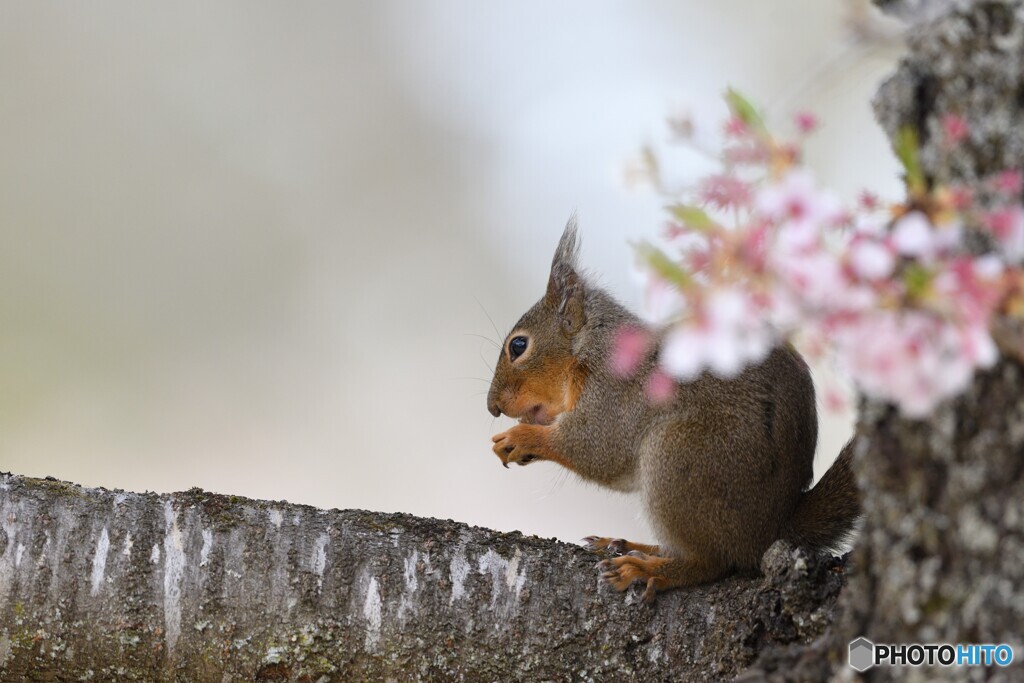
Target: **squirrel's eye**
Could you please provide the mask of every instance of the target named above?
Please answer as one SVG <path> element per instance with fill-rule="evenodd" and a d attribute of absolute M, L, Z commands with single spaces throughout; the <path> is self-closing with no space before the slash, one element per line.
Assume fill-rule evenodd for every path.
<path fill-rule="evenodd" d="M 526 351 L 528 344 L 528 339 L 522 336 L 518 336 L 509 341 L 509 358 L 513 361 L 520 356 Z"/>

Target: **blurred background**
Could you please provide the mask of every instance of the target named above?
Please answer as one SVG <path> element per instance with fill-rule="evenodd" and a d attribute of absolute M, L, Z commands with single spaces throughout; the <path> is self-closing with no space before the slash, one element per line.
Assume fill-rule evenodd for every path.
<path fill-rule="evenodd" d="M 50 475 L 87 485 L 167 492 L 198 486 L 212 491 L 331 507 L 400 511 L 573 540 L 592 533 L 650 539 L 630 497 L 595 489 L 547 463 L 505 470 L 490 450 L 490 437 L 510 424 L 487 413 L 485 395 L 500 338 L 543 291 L 552 251 L 569 213 L 578 210 L 583 232 L 583 261 L 608 289 L 634 306 L 640 299 L 630 275 L 630 240 L 654 236 L 663 224 L 659 197 L 623 183 L 624 171 L 644 143 L 666 151 L 667 115 L 718 116 L 722 91 L 731 84 L 767 108 L 769 120 L 786 125 L 792 112 L 810 108 L 824 123 L 808 150 L 820 179 L 851 199 L 863 187 L 897 198 L 897 166 L 871 115 L 869 99 L 899 55 L 897 32 L 860 2 L 724 1 L 486 3 L 434 0 L 358 2 L 1 3 L 0 27 L 0 468 L 29 476 Z M 840 412 L 825 419 L 816 468 L 820 475 L 851 431 L 851 415 Z M 684 159 L 675 171 L 683 179 L 697 170 Z"/>

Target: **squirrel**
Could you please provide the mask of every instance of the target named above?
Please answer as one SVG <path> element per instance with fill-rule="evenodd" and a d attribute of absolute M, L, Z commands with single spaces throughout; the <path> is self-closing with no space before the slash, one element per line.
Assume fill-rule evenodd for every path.
<path fill-rule="evenodd" d="M 706 371 L 693 381 L 678 384 L 674 397 L 657 405 L 646 398 L 643 386 L 656 365 L 656 349 L 649 352 L 633 376 L 622 378 L 608 367 L 617 331 L 624 326 L 641 327 L 641 320 L 578 271 L 579 240 L 575 216 L 568 222 L 555 253 L 545 295 L 521 317 L 504 341 L 487 397 L 489 413 L 519 419 L 519 423 L 492 438 L 493 450 L 505 466 L 547 460 L 563 466 L 581 478 L 612 489 L 638 493 L 659 544 L 649 545 L 593 536 L 583 539 L 589 549 L 617 553 L 599 564 L 604 579 L 620 592 L 636 582 L 645 583 L 644 602 L 651 603 L 659 591 L 711 582 L 737 572 L 756 572 L 766 549 L 780 537 L 817 553 L 835 550 L 848 539 L 860 514 L 860 496 L 851 466 L 852 442 L 848 443 L 817 485 L 810 489 L 818 428 L 814 387 L 808 365 L 791 345 L 778 346 L 760 363 L 727 380 Z"/>

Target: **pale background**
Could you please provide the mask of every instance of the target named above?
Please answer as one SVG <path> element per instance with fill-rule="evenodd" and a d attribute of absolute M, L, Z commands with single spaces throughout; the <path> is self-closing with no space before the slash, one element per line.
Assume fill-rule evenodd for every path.
<path fill-rule="evenodd" d="M 505 471 L 490 451 L 490 436 L 508 425 L 486 413 L 484 394 L 497 351 L 479 336 L 496 337 L 487 313 L 503 334 L 542 292 L 551 252 L 569 212 L 579 210 L 584 234 L 583 262 L 620 298 L 636 303 L 627 241 L 655 234 L 662 226 L 657 196 L 623 187 L 622 170 L 641 144 L 664 142 L 664 117 L 686 107 L 713 113 L 724 87 L 732 84 L 766 106 L 776 123 L 798 108 L 813 108 L 825 124 L 810 151 L 816 172 L 849 198 L 865 185 L 896 197 L 896 166 L 870 114 L 869 98 L 899 53 L 890 43 L 856 39 L 849 16 L 861 4 L 833 2 L 410 2 L 183 2 L 1 3 L 0 12 L 0 469 L 114 488 L 171 491 L 197 486 L 219 492 L 336 507 L 408 512 L 570 539 L 593 533 L 648 537 L 631 499 L 580 483 L 547 463 Z M 817 461 L 821 472 L 850 432 L 850 415 L 827 419 Z"/>

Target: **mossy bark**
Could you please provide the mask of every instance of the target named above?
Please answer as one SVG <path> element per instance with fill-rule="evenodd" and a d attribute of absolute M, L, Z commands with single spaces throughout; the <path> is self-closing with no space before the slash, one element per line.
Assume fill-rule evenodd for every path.
<path fill-rule="evenodd" d="M 698 589 L 665 593 L 652 608 L 640 603 L 638 592 L 616 593 L 599 581 L 595 556 L 574 545 L 406 515 L 333 510 L 215 495 L 196 490 L 171 495 L 139 494 L 83 488 L 62 482 L 3 475 L 0 479 L 0 674 L 1 680 L 188 681 L 313 681 L 698 680 L 733 677 L 765 647 L 814 639 L 824 631 L 845 576 L 840 561 L 818 561 L 779 543 L 765 555 L 764 577 L 736 578 Z"/>

